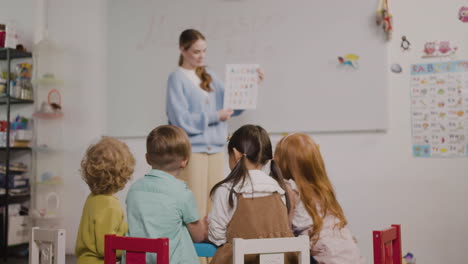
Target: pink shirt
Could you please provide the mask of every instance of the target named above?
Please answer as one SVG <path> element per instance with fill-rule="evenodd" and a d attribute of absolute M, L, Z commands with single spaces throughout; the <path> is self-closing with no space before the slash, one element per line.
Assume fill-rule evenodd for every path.
<path fill-rule="evenodd" d="M 336 225 L 339 221 L 336 217 L 329 215 L 323 218 L 323 224 L 319 239 L 315 245 L 314 245 L 311 239 L 310 245 L 311 249 L 311 255 L 317 260 L 319 264 L 364 264 L 365 260 L 361 255 L 358 247 L 350 230 L 346 227 L 339 229 Z M 296 235 L 307 235 L 313 224 L 312 219 L 306 210 L 302 202 L 299 198 L 294 211 L 292 222 L 293 230 Z M 290 180 L 289 182 L 293 190 L 299 193 L 297 186 L 293 180 Z"/>

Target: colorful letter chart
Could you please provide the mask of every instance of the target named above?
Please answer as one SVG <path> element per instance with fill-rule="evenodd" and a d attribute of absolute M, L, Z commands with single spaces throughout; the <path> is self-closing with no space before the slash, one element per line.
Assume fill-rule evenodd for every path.
<path fill-rule="evenodd" d="M 226 80 L 225 85 L 224 108 L 241 109 L 256 109 L 259 76 L 257 71 L 260 66 L 256 64 L 226 64 Z"/>
<path fill-rule="evenodd" d="M 412 138 L 413 150 L 413 155 L 417 157 L 468 157 L 468 61 L 449 61 L 424 64 L 416 64 L 411 66 L 411 81 L 410 85 L 411 93 Z"/>

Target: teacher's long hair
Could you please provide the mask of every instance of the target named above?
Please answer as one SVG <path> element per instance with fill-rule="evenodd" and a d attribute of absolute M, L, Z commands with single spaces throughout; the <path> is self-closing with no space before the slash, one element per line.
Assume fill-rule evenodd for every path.
<path fill-rule="evenodd" d="M 198 39 L 206 40 L 202 33 L 194 29 L 187 29 L 182 32 L 179 38 L 179 46 L 185 50 L 188 50 Z M 196 75 L 197 74 L 201 80 L 200 86 L 204 91 L 210 92 L 213 90 L 210 86 L 212 79 L 211 75 L 207 72 L 205 66 L 195 68 Z M 183 56 L 184 55 L 180 54 L 179 61 L 179 66 L 182 66 L 183 62 Z"/>

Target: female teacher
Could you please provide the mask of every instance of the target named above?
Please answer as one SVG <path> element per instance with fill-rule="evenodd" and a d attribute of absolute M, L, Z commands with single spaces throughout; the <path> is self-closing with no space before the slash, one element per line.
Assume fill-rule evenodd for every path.
<path fill-rule="evenodd" d="M 214 185 L 224 178 L 225 173 L 224 146 L 227 140 L 227 120 L 234 116 L 240 115 L 242 110 L 223 109 L 224 95 L 224 85 L 215 74 L 204 66 L 207 44 L 205 38 L 199 31 L 192 29 L 187 29 L 180 34 L 179 41 L 180 56 L 178 69 L 170 74 L 167 87 L 166 110 L 170 124 L 181 127 L 189 136 L 192 148 L 192 153 L 188 167 L 183 172 L 179 179 L 186 181 L 193 192 L 196 199 L 201 218 L 208 213 L 209 202 L 209 192 Z M 260 81 L 263 81 L 264 75 L 262 71 L 258 71 Z"/>

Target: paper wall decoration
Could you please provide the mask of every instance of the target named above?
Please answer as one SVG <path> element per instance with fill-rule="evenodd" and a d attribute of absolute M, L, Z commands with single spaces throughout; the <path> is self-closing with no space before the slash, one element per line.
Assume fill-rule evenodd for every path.
<path fill-rule="evenodd" d="M 448 62 L 439 62 L 423 64 L 416 64 L 411 66 L 411 81 L 410 85 L 411 93 L 412 145 L 413 143 L 413 155 L 419 157 L 468 157 L 468 61 L 450 61 Z"/>

